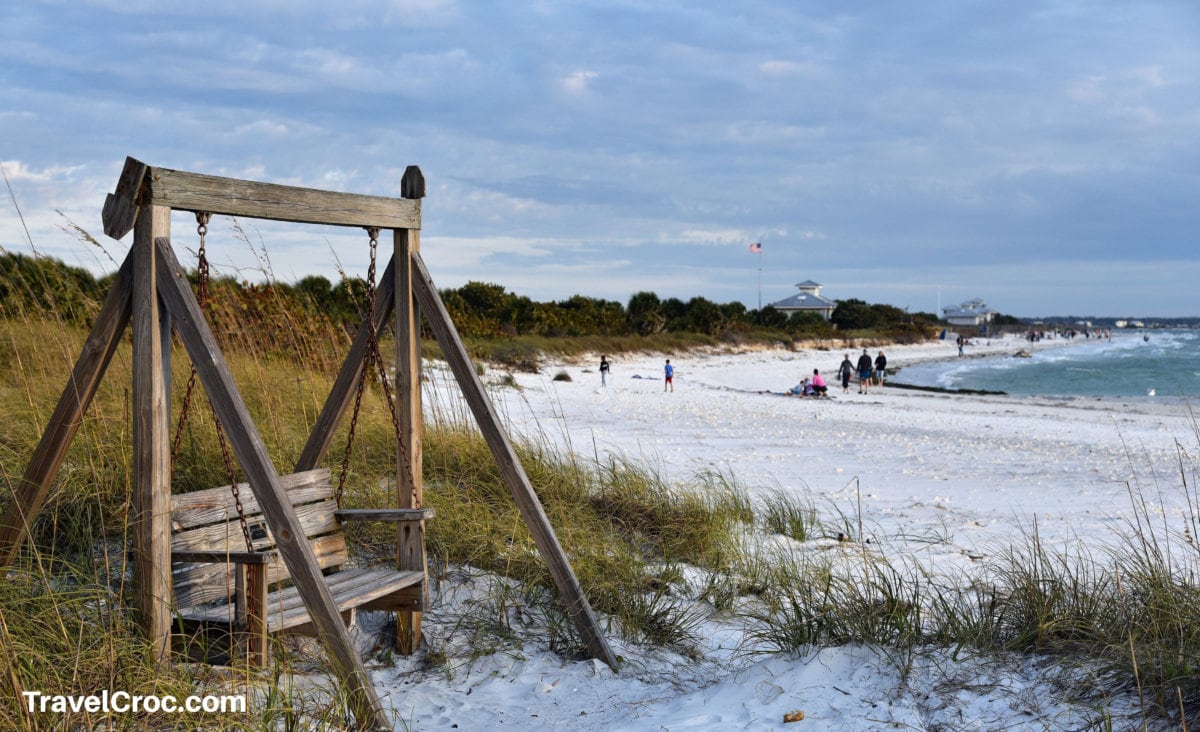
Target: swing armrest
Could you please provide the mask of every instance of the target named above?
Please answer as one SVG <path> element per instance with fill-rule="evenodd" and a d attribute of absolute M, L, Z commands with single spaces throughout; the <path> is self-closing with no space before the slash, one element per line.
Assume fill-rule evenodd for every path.
<path fill-rule="evenodd" d="M 273 555 L 268 552 L 230 551 L 172 551 L 171 562 L 224 563 L 246 564 L 253 565 L 264 565 L 269 563 Z"/>
<path fill-rule="evenodd" d="M 436 515 L 433 508 L 422 508 L 420 509 L 340 509 L 335 511 L 336 518 L 343 521 L 356 520 L 382 521 L 389 522 L 405 522 L 431 519 Z"/>

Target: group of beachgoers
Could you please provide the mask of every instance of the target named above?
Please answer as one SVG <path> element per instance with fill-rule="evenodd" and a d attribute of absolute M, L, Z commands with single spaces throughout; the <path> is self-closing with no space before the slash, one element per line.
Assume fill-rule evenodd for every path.
<path fill-rule="evenodd" d="M 864 348 L 856 363 L 852 362 L 849 354 L 845 354 L 837 372 L 844 394 L 849 394 L 851 380 L 857 375 L 858 393 L 862 394 L 867 393 L 872 385 L 883 387 L 887 365 L 887 358 L 881 350 L 873 360 L 870 355 L 868 349 Z M 813 397 L 828 397 L 828 386 L 818 369 L 814 368 L 812 378 L 807 377 L 787 392 L 788 396 Z"/>
<path fill-rule="evenodd" d="M 887 358 L 881 350 L 873 360 L 865 347 L 856 364 L 850 361 L 850 355 L 846 353 L 837 373 L 844 393 L 848 394 L 851 380 L 857 375 L 859 394 L 867 393 L 872 385 L 883 386 L 887 365 Z M 786 392 L 787 396 L 814 397 L 828 397 L 829 386 L 818 369 L 814 367 L 811 379 L 807 377 Z M 664 392 L 673 390 L 674 367 L 668 358 L 664 364 Z M 599 370 L 602 386 L 606 386 L 612 367 L 606 355 L 601 355 Z"/>
<path fill-rule="evenodd" d="M 671 363 L 670 359 L 666 359 L 664 365 L 664 392 L 670 391 L 673 392 L 674 367 Z M 607 379 L 611 372 L 611 362 L 609 362 L 606 355 L 602 355 L 600 360 L 599 369 L 602 387 L 607 385 Z"/>

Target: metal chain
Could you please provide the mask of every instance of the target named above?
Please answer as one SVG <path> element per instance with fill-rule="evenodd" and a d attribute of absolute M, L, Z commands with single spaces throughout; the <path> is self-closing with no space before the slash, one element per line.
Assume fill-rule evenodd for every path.
<path fill-rule="evenodd" d="M 415 484 L 408 451 L 399 423 L 396 405 L 386 369 L 385 363 L 380 351 L 376 330 L 372 327 L 369 332 L 368 343 L 368 349 L 377 367 L 380 382 L 392 421 L 402 463 L 402 467 L 409 482 L 410 486 Z M 370 292 L 370 304 L 369 309 L 372 324 L 374 320 L 374 279 L 372 278 L 369 286 Z M 371 273 L 375 267 L 374 255 L 371 264 Z M 379 230 L 374 230 L 376 238 Z"/>
<path fill-rule="evenodd" d="M 365 386 L 365 378 L 360 374 L 355 396 L 355 400 L 342 460 L 341 471 L 336 491 L 335 498 L 337 507 L 341 508 L 345 486 L 348 476 L 353 444 L 355 436 L 357 422 L 360 410 L 362 397 Z"/>
<path fill-rule="evenodd" d="M 376 227 L 367 230 L 371 238 L 370 243 L 370 261 L 368 271 L 367 306 L 367 317 L 370 324 L 368 331 L 368 367 L 373 360 L 377 368 L 395 430 L 399 433 L 399 423 L 389 383 L 385 365 L 381 355 L 378 343 L 378 334 L 374 325 L 375 311 L 376 276 L 378 235 L 379 231 Z M 364 367 L 364 376 L 367 369 Z"/>
<path fill-rule="evenodd" d="M 368 348 L 356 387 L 355 400 L 351 416 L 346 444 L 344 449 L 340 475 L 335 495 L 336 506 L 341 509 L 345 487 L 348 477 L 358 418 L 372 354 L 369 346 Z M 374 340 L 374 288 L 378 229 L 367 228 L 370 239 L 370 262 L 368 270 L 368 281 L 366 315 L 363 323 L 368 330 L 369 340 Z"/>
<path fill-rule="evenodd" d="M 220 424 L 214 407 L 212 407 L 214 423 L 216 427 L 217 435 L 230 484 L 230 489 L 234 502 L 239 521 L 239 525 L 245 541 L 246 550 L 250 552 L 254 551 L 252 538 L 241 499 L 233 461 L 224 431 Z"/>
<path fill-rule="evenodd" d="M 371 227 L 367 229 L 370 239 L 370 258 L 368 270 L 366 317 L 368 343 L 362 371 L 358 382 L 348 435 L 336 497 L 337 506 L 341 507 L 343 496 L 363 393 L 373 364 L 376 368 L 389 410 L 400 454 L 402 467 L 411 487 L 415 483 L 409 453 L 400 428 L 394 397 L 390 385 L 385 364 L 380 352 L 375 324 L 375 306 L 377 255 L 379 228 Z"/>
<path fill-rule="evenodd" d="M 203 212 L 196 212 L 197 232 L 199 237 L 197 300 L 202 311 L 206 307 L 208 296 L 208 285 L 209 269 L 206 254 L 206 244 L 207 224 L 210 219 L 210 214 Z M 184 427 L 187 422 L 197 377 L 197 372 L 194 363 L 191 368 L 181 407 L 180 414 L 173 443 L 171 457 L 171 465 L 175 464 L 182 441 Z"/>
<path fill-rule="evenodd" d="M 236 471 L 226 436 L 210 399 L 210 407 L 227 476 L 247 551 L 253 551 L 253 542 L 241 500 Z M 197 234 L 199 235 L 197 301 L 202 311 L 206 308 L 209 296 L 210 269 L 206 254 L 206 242 L 207 226 L 212 216 L 207 212 L 196 212 Z M 197 378 L 197 371 L 193 363 L 181 408 L 179 420 L 173 444 L 171 463 L 174 466 L 182 440 L 183 428 L 186 423 Z"/>

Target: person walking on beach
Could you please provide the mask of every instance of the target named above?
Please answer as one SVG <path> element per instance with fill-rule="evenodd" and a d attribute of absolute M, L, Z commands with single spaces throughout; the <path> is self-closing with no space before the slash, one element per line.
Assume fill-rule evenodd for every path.
<path fill-rule="evenodd" d="M 606 386 L 606 379 L 610 369 L 610 365 L 605 355 L 602 355 L 600 361 L 599 370 L 602 382 L 602 386 Z"/>
<path fill-rule="evenodd" d="M 871 382 L 872 371 L 873 365 L 872 360 L 866 348 L 864 348 L 862 354 L 858 360 L 857 366 L 859 381 L 859 393 L 868 393 Z"/>
<path fill-rule="evenodd" d="M 838 375 L 841 380 L 844 395 L 849 393 L 848 386 L 854 372 L 854 365 L 850 360 L 848 354 L 844 354 L 844 359 L 841 364 L 838 371 Z"/>
<path fill-rule="evenodd" d="M 664 367 L 664 392 L 668 391 L 668 390 L 673 392 L 673 380 L 674 368 L 671 363 L 670 359 L 666 359 Z"/>
<path fill-rule="evenodd" d="M 876 385 L 881 386 L 884 384 L 884 380 L 887 362 L 886 357 L 882 351 L 880 351 L 874 361 Z"/>

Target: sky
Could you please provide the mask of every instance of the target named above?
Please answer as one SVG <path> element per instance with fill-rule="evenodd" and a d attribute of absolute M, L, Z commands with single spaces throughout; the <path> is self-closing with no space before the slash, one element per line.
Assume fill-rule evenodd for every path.
<path fill-rule="evenodd" d="M 427 178 L 420 247 L 439 288 L 483 280 L 544 302 L 580 294 L 625 303 L 636 291 L 758 306 L 789 297 L 801 281 L 812 280 L 832 299 L 856 298 L 924 313 L 978 297 L 996 311 L 1019 316 L 1078 315 L 1129 317 L 1200 315 L 1195 283 L 1200 281 L 1200 5 L 1193 0 L 926 0 L 922 2 L 703 2 L 596 0 L 492 3 L 449 0 L 239 0 L 17 0 L 0 5 L 0 160 L 7 183 L 0 206 L 0 248 L 45 254 L 98 271 L 112 271 L 131 243 L 104 237 L 99 216 L 128 155 L 156 167 L 372 195 L 397 196 L 404 167 L 418 164 Z M 251 279 L 366 274 L 368 242 L 360 230 L 215 218 L 206 245 L 218 273 Z M 196 250 L 195 220 L 182 212 L 172 219 L 173 242 L 183 259 Z M 82 241 L 74 225 L 94 235 L 103 248 Z"/>

